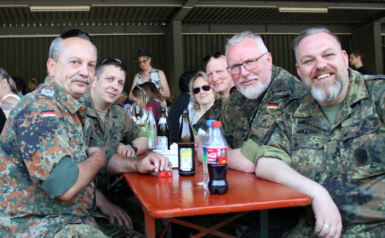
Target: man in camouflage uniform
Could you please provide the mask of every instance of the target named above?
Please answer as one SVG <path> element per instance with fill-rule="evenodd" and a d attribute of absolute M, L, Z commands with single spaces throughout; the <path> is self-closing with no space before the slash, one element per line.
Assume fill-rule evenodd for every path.
<path fill-rule="evenodd" d="M 170 165 L 166 158 L 156 155 L 144 159 L 139 162 L 113 153 L 105 145 L 96 145 L 106 151 L 106 156 L 101 149 L 96 147 L 88 147 L 96 137 L 81 105 L 77 100 L 87 92 L 94 78 L 97 55 L 96 48 L 87 34 L 78 30 L 71 30 L 62 34 L 52 42 L 47 63 L 48 75 L 44 83 L 37 89 L 23 98 L 12 112 L 0 137 L 0 185 L 1 189 L 0 200 L 0 212 L 2 216 L 0 223 L 0 237 L 25 237 L 29 236 L 40 237 L 64 237 L 59 234 L 70 234 L 72 229 L 81 237 L 87 237 L 91 234 L 100 237 L 105 237 L 97 228 L 95 221 L 89 212 L 95 205 L 94 185 L 93 180 L 98 172 L 104 173 L 117 174 L 127 171 L 149 172 L 154 170 L 154 164 L 161 170 Z"/>
<path fill-rule="evenodd" d="M 215 101 L 213 105 L 199 120 L 193 127 L 197 132 L 200 128 L 206 131 L 207 127 L 205 122 L 210 119 L 220 120 L 221 110 L 223 103 L 229 95 L 231 89 L 234 85 L 231 76 L 226 69 L 227 67 L 226 57 L 220 52 L 216 52 L 203 58 L 206 64 L 207 63 L 206 67 L 207 79 L 209 84 L 212 89 L 220 95 L 220 98 Z"/>
<path fill-rule="evenodd" d="M 349 68 L 349 56 L 341 47 L 338 37 L 333 35 L 324 27 L 306 30 L 297 36 L 293 43 L 297 61 L 297 71 L 310 92 L 304 99 L 295 101 L 287 107 L 273 129 L 269 132 L 264 146 L 261 147 L 256 157 L 253 161 L 257 163 L 256 175 L 265 179 L 284 184 L 312 197 L 312 210 L 309 205 L 307 215 L 301 218 L 299 224 L 285 236 L 289 237 L 385 237 L 385 162 L 384 127 L 385 117 L 385 76 L 363 76 Z"/>

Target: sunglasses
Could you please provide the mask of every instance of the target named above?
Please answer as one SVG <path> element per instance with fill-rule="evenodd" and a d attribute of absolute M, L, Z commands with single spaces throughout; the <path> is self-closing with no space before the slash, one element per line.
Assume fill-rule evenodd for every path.
<path fill-rule="evenodd" d="M 223 55 L 225 55 L 221 52 L 215 52 L 215 53 L 208 55 L 206 55 L 203 59 L 204 63 L 208 63 L 210 61 L 211 57 L 218 58 Z"/>
<path fill-rule="evenodd" d="M 115 58 L 113 59 L 106 59 L 104 60 L 98 65 L 99 67 L 103 65 L 114 65 L 118 66 L 125 71 L 128 71 L 126 66 L 125 65 L 120 59 Z"/>
<path fill-rule="evenodd" d="M 66 31 L 62 33 L 59 37 L 63 39 L 74 37 L 78 37 L 79 35 L 83 35 L 87 36 L 92 44 L 94 44 L 90 36 L 85 32 L 81 30 L 76 29 L 73 29 Z"/>
<path fill-rule="evenodd" d="M 208 91 L 212 88 L 208 85 L 204 85 L 200 88 L 200 87 L 193 88 L 193 93 L 196 94 L 200 93 L 201 88 L 202 88 L 203 91 Z"/>
<path fill-rule="evenodd" d="M 144 63 L 144 64 L 149 60 L 147 59 L 140 61 L 137 62 L 140 64 Z"/>

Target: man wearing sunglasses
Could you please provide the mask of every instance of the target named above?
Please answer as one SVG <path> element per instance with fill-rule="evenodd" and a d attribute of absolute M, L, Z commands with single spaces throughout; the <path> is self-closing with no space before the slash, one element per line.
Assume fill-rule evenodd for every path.
<path fill-rule="evenodd" d="M 210 119 L 219 120 L 221 115 L 221 110 L 223 103 L 229 95 L 231 89 L 234 85 L 233 81 L 230 75 L 227 70 L 227 64 L 225 55 L 221 52 L 215 52 L 214 54 L 208 55 L 203 58 L 203 60 L 206 64 L 206 70 L 208 82 L 211 88 L 220 95 L 220 98 L 215 101 L 213 106 L 205 113 L 193 127 L 197 132 L 200 128 L 206 131 L 206 121 Z"/>
<path fill-rule="evenodd" d="M 170 165 L 167 158 L 158 156 L 139 161 L 115 154 L 110 157 L 105 155 L 104 151 L 108 154 L 110 149 L 105 145 L 89 146 L 96 138 L 93 128 L 78 100 L 88 91 L 95 76 L 95 68 L 97 60 L 97 53 L 96 48 L 88 34 L 79 30 L 69 30 L 60 35 L 51 44 L 47 63 L 48 75 L 44 83 L 38 89 L 22 98 L 18 105 L 11 114 L 0 137 L 0 185 L 1 189 L 0 198 L 0 212 L 3 217 L 0 224 L 0 237 L 28 237 L 32 236 L 41 237 L 66 237 L 70 236 L 85 237 L 107 237 L 98 230 L 94 218 L 90 215 L 90 211 L 95 205 L 95 185 L 93 181 L 97 173 L 118 174 L 127 171 L 149 172 L 154 170 L 154 165 L 161 170 Z"/>

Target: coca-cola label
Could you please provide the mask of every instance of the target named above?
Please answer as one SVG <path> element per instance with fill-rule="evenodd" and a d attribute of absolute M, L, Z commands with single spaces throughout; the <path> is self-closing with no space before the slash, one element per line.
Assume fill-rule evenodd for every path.
<path fill-rule="evenodd" d="M 220 165 L 223 164 L 227 164 L 228 159 L 227 156 L 227 147 L 207 147 L 207 163 L 210 164 L 216 164 Z"/>

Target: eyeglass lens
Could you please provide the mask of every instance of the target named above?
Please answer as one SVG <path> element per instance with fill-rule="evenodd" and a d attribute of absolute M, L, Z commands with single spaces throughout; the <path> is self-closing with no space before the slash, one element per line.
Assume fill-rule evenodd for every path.
<path fill-rule="evenodd" d="M 198 94 L 200 91 L 202 87 L 203 92 L 204 91 L 209 91 L 210 90 L 210 86 L 208 85 L 203 85 L 200 89 L 200 87 L 193 88 L 193 92 L 194 94 Z"/>

